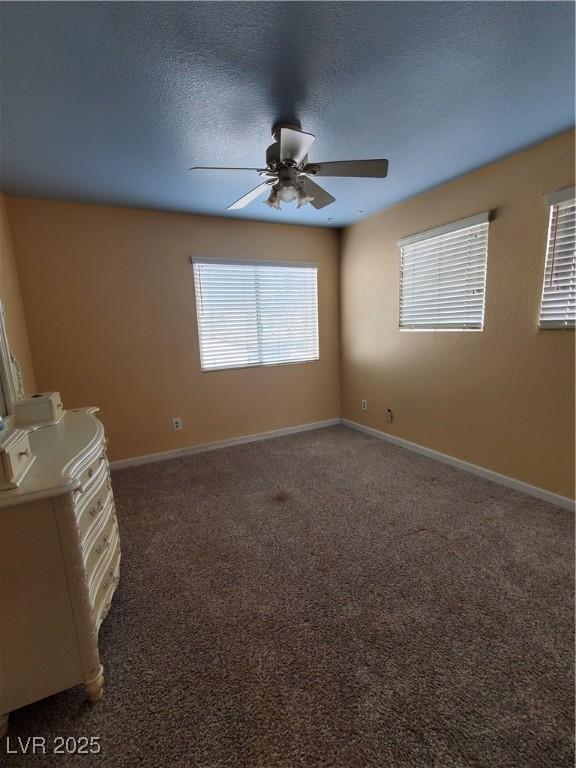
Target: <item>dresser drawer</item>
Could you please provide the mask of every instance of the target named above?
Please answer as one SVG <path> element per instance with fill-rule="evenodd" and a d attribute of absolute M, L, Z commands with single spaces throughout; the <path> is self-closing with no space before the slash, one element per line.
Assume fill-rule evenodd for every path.
<path fill-rule="evenodd" d="M 91 601 L 94 608 L 94 617 L 97 630 L 108 613 L 115 592 L 120 578 L 120 569 L 121 555 L 119 539 L 116 539 L 116 543 L 111 558 L 96 581 L 91 597 Z"/>
<path fill-rule="evenodd" d="M 106 452 L 106 445 L 103 443 L 97 457 L 82 471 L 80 475 L 81 491 L 86 493 L 98 475 L 98 471 L 103 466 L 108 467 L 108 462 Z"/>
<path fill-rule="evenodd" d="M 105 477 L 103 482 L 92 498 L 80 511 L 78 515 L 78 528 L 80 531 L 80 542 L 82 546 L 86 546 L 88 540 L 91 536 L 93 528 L 99 527 L 101 517 L 105 517 L 109 512 L 110 508 L 114 509 L 114 497 L 110 485 L 110 479 Z"/>
<path fill-rule="evenodd" d="M 83 556 L 88 584 L 90 589 L 94 580 L 109 558 L 110 551 L 114 549 L 118 534 L 116 517 L 113 502 L 103 510 L 100 523 L 91 532 L 83 549 Z"/>
<path fill-rule="evenodd" d="M 110 543 L 92 575 L 89 585 L 89 597 L 91 605 L 95 609 L 97 605 L 98 601 L 102 602 L 102 596 L 108 592 L 116 572 L 120 557 L 120 545 L 118 529 L 116 525 L 113 531 L 110 539 Z"/>
<path fill-rule="evenodd" d="M 35 458 L 31 450 L 28 433 L 20 430 L 16 430 L 5 438 L 2 444 L 0 452 L 0 488 L 5 489 L 13 488 L 18 486 L 34 462 Z"/>
<path fill-rule="evenodd" d="M 76 489 L 74 493 L 75 507 L 78 513 L 93 497 L 98 491 L 109 476 L 109 470 L 106 462 L 99 462 L 93 465 L 94 470 L 89 478 L 86 470 L 81 474 L 87 482 L 81 487 Z"/>
<path fill-rule="evenodd" d="M 80 539 L 83 547 L 92 533 L 93 527 L 98 526 L 102 517 L 106 514 L 108 507 L 114 503 L 112 492 L 111 481 L 107 468 L 103 466 L 94 483 L 87 492 L 77 499 L 76 504 L 76 513 L 80 534 Z"/>

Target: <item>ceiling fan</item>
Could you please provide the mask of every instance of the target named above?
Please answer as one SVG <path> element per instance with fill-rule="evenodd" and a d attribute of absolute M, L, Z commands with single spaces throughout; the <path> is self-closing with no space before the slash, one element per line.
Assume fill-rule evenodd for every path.
<path fill-rule="evenodd" d="M 308 152 L 315 139 L 314 135 L 302 131 L 296 124 L 278 124 L 271 130 L 274 141 L 266 150 L 266 168 L 235 168 L 194 166 L 188 170 L 235 170 L 254 171 L 268 179 L 228 206 L 227 210 L 235 210 L 243 208 L 266 192 L 271 193 L 264 202 L 272 208 L 280 209 L 280 201 L 288 203 L 296 201 L 299 208 L 309 203 L 316 209 L 321 209 L 335 202 L 335 198 L 310 178 L 318 176 L 381 178 L 387 177 L 388 160 L 384 159 L 342 161 L 319 163 L 308 163 Z"/>

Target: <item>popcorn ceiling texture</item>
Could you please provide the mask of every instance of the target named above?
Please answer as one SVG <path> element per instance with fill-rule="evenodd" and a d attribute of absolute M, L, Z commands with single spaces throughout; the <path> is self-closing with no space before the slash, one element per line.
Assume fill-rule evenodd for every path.
<path fill-rule="evenodd" d="M 4 3 L 0 28 L 0 161 L 4 189 L 12 194 L 339 227 L 574 126 L 574 3 L 538 3 L 276 2 Z M 286 205 L 278 212 L 258 201 L 239 211 L 226 213 L 225 208 L 259 183 L 254 172 L 188 173 L 191 165 L 262 166 L 273 123 L 297 120 L 318 138 L 309 155 L 312 161 L 389 157 L 391 173 L 385 181 L 330 178 L 324 184 L 338 201 L 324 210 Z"/>
<path fill-rule="evenodd" d="M 101 735 L 103 755 L 54 757 L 57 766 L 208 768 L 429 768 L 500 767 L 561 768 L 573 765 L 573 514 L 340 426 L 120 471 L 113 475 L 123 547 L 122 582 L 100 635 L 107 684 L 104 701 L 90 706 L 79 687 L 12 714 L 10 736 L 73 734 Z M 35 760 L 14 756 L 8 765 L 22 766 Z"/>

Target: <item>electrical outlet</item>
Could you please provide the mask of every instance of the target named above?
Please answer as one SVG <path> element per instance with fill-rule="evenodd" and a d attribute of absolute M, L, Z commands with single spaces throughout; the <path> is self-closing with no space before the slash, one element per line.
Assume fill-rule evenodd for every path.
<path fill-rule="evenodd" d="M 178 431 L 182 430 L 183 426 L 183 423 L 181 418 L 180 417 L 176 417 L 172 419 L 172 425 L 173 431 Z"/>
<path fill-rule="evenodd" d="M 368 403 L 367 399 L 362 399 L 361 402 L 361 410 L 366 411 L 368 410 Z"/>
<path fill-rule="evenodd" d="M 386 422 L 391 423 L 393 420 L 393 413 L 391 409 L 386 409 L 385 412 L 384 417 Z"/>

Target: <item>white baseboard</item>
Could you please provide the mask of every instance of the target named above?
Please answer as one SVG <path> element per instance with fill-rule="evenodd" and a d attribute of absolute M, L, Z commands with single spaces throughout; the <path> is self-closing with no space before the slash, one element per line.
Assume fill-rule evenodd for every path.
<path fill-rule="evenodd" d="M 447 464 L 459 469 L 540 499 L 552 504 L 574 511 L 576 502 L 569 498 L 546 490 L 541 488 L 451 456 L 421 445 L 389 434 L 347 419 L 341 419 L 342 424 L 390 443 Z"/>
<path fill-rule="evenodd" d="M 341 424 L 403 448 L 407 449 L 496 483 L 516 490 L 558 506 L 575 511 L 575 501 L 569 498 L 468 462 L 415 443 L 347 419 L 334 418 L 329 420 L 315 422 L 203 444 L 110 462 L 111 469 L 119 469 L 167 460 L 243 444 L 285 436 L 302 432 L 324 428 Z"/>
<path fill-rule="evenodd" d="M 254 434 L 177 449 L 156 453 L 148 454 L 132 458 L 109 462 L 111 469 L 119 469 L 151 463 L 220 449 L 237 445 L 276 438 L 302 432 L 324 428 L 337 425 L 342 422 L 338 417 L 330 420 L 321 421 Z"/>

